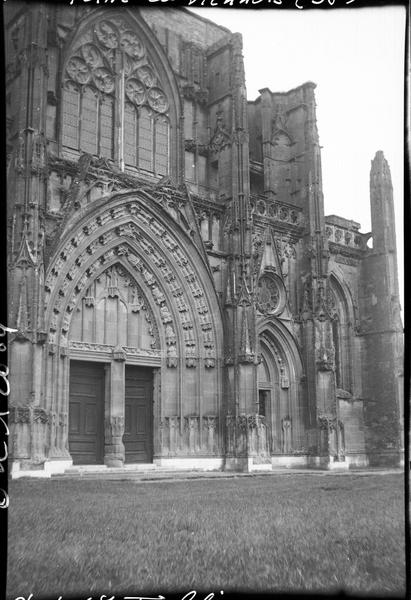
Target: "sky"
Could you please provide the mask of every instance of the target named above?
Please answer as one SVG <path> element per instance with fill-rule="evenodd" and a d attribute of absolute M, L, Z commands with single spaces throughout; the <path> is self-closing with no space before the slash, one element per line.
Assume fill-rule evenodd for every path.
<path fill-rule="evenodd" d="M 403 306 L 403 209 L 404 109 L 405 8 L 397 5 L 375 8 L 320 10 L 281 10 L 273 8 L 255 10 L 210 8 L 190 8 L 194 12 L 243 35 L 246 82 L 248 99 L 253 100 L 259 95 L 258 90 L 267 87 L 272 91 L 287 91 L 309 80 L 316 83 L 317 120 L 322 154 L 322 168 L 325 214 L 335 214 L 359 222 L 363 233 L 371 230 L 369 195 L 369 176 L 371 161 L 377 151 L 382 150 L 389 163 L 393 180 L 401 303 Z"/>

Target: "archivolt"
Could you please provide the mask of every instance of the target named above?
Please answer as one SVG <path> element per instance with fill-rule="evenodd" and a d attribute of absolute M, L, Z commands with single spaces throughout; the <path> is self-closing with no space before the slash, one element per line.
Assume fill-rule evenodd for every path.
<path fill-rule="evenodd" d="M 302 362 L 296 341 L 290 332 L 282 323 L 277 320 L 268 319 L 261 321 L 259 328 L 259 334 L 260 338 L 271 350 L 271 352 L 279 358 L 286 363 L 289 374 L 291 380 L 298 382 L 303 373 Z"/>
<path fill-rule="evenodd" d="M 338 277 L 336 273 L 331 273 L 329 280 L 330 288 L 334 294 L 338 305 L 334 307 L 330 306 L 331 309 L 337 310 L 338 316 L 341 323 L 354 323 L 355 316 L 354 313 L 354 305 L 351 293 L 349 288 L 342 279 Z M 332 304 L 332 298 L 330 298 L 329 304 Z"/>
<path fill-rule="evenodd" d="M 191 240 L 161 207 L 152 203 L 148 206 L 148 198 L 131 193 L 116 196 L 88 208 L 80 219 L 74 221 L 61 242 L 49 267 L 46 278 L 46 322 L 49 328 L 50 341 L 65 345 L 73 311 L 95 277 L 115 262 L 121 262 L 140 284 L 145 286 L 157 307 L 157 313 L 163 324 L 170 323 L 170 315 L 184 342 L 186 355 L 204 357 L 208 366 L 213 366 L 221 346 L 218 334 L 222 331 L 220 311 L 211 278 L 204 262 Z"/>

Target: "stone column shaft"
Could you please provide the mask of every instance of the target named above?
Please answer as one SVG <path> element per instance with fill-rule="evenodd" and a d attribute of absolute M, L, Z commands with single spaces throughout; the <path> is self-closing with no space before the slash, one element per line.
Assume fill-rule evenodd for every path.
<path fill-rule="evenodd" d="M 122 467 L 125 460 L 125 450 L 123 442 L 124 429 L 125 421 L 124 417 L 125 411 L 125 361 L 117 359 L 111 362 L 110 381 L 109 415 L 106 420 L 105 435 L 104 462 L 108 467 Z"/>

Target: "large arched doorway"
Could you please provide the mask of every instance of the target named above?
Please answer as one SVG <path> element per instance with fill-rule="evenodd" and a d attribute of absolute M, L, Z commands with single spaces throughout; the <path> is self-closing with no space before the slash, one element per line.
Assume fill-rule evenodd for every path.
<path fill-rule="evenodd" d="M 303 421 L 304 417 L 303 402 L 304 394 L 301 383 L 302 371 L 302 365 L 296 345 L 291 335 L 286 328 L 281 325 L 266 321 L 261 329 L 260 340 L 261 361 L 258 367 L 258 404 L 259 414 L 265 418 L 269 451 L 273 455 L 288 455 L 303 451 L 305 446 Z"/>
<path fill-rule="evenodd" d="M 102 463 L 104 456 L 104 443 L 110 445 L 111 431 L 105 432 L 104 421 L 112 427 L 119 426 L 124 418 L 121 454 L 127 462 L 151 462 L 153 457 L 153 380 L 160 362 L 160 344 L 157 321 L 147 298 L 135 278 L 120 262 L 116 262 L 101 272 L 88 287 L 74 312 L 69 332 L 70 348 L 69 413 L 68 441 L 70 454 L 75 464 L 87 464 Z M 113 409 L 117 415 L 110 416 L 113 411 L 111 404 L 117 398 L 121 405 Z"/>
<path fill-rule="evenodd" d="M 115 194 L 88 205 L 60 241 L 46 276 L 46 321 L 48 329 L 47 356 L 43 371 L 46 402 L 54 416 L 50 436 L 50 458 L 67 458 L 79 463 L 119 466 L 125 462 L 164 462 L 178 457 L 221 456 L 220 414 L 221 386 L 217 360 L 221 352 L 221 317 L 210 275 L 202 258 L 189 235 L 155 199 L 147 193 Z M 88 380 L 94 382 L 85 393 L 80 393 Z"/>

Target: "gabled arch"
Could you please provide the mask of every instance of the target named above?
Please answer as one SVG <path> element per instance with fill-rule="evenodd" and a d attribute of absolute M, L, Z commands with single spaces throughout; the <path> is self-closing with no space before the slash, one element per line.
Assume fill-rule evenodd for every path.
<path fill-rule="evenodd" d="M 278 145 L 279 146 L 284 146 L 289 147 L 293 145 L 293 141 L 288 132 L 281 128 L 274 131 L 273 132 L 271 138 L 271 142 L 274 146 Z"/>
<path fill-rule="evenodd" d="M 275 362 L 271 360 L 272 358 L 272 354 L 269 348 L 265 342 L 264 344 L 264 340 L 260 339 L 260 345 L 261 361 L 259 365 L 258 364 L 257 378 L 259 389 L 266 388 L 271 388 L 278 381 L 278 377 L 276 377 L 275 366 Z"/>
<path fill-rule="evenodd" d="M 337 273 L 334 271 L 330 274 L 329 281 L 330 291 L 335 295 L 335 299 L 337 302 L 335 309 L 338 313 L 340 322 L 349 323 L 354 323 L 354 305 L 351 292 L 349 287 Z M 332 303 L 334 298 L 330 297 L 328 298 L 329 309 L 333 309 Z"/>
<path fill-rule="evenodd" d="M 277 168 L 281 166 L 285 169 L 286 163 L 290 160 L 291 156 L 291 149 L 293 145 L 293 141 L 290 136 L 284 129 L 278 129 L 273 132 L 271 139 L 271 156 L 275 161 L 279 161 L 277 165 Z"/>
<path fill-rule="evenodd" d="M 207 422 L 214 428 L 221 411 L 221 380 L 219 359 L 222 355 L 223 329 L 220 309 L 210 271 L 190 236 L 159 202 L 146 191 L 128 191 L 99 199 L 81 208 L 69 218 L 48 266 L 45 284 L 45 324 L 48 335 L 42 374 L 45 406 L 63 422 L 67 422 L 69 411 L 70 372 L 72 360 L 106 363 L 107 381 L 113 381 L 114 373 L 124 372 L 128 365 L 143 366 L 155 372 L 155 398 L 153 406 L 156 432 L 155 444 L 159 452 L 176 452 L 175 428 L 177 422 L 182 444 L 187 442 L 185 424 L 190 423 L 195 427 L 204 451 L 215 452 L 214 442 L 203 432 Z M 113 340 L 108 344 L 73 344 L 70 336 L 73 314 L 82 302 L 92 283 L 109 269 L 118 265 L 127 272 L 141 289 L 149 304 L 158 330 L 158 348 L 146 353 L 141 346 L 126 347 L 123 342 L 114 347 Z M 116 402 L 120 410 L 123 405 L 112 386 L 104 395 L 108 403 Z M 60 451 L 67 455 L 67 432 L 67 428 L 59 443 Z M 191 454 L 197 452 L 197 441 L 188 442 Z"/>
<path fill-rule="evenodd" d="M 279 319 L 273 319 L 269 317 L 260 321 L 258 329 L 260 340 L 265 336 L 263 335 L 267 335 L 276 348 L 282 358 L 286 363 L 290 370 L 290 377 L 292 376 L 295 381 L 299 380 L 303 374 L 303 364 L 296 340 L 292 334 Z"/>
<path fill-rule="evenodd" d="M 303 365 L 296 341 L 290 331 L 279 320 L 267 318 L 261 321 L 258 327 L 261 353 L 265 364 L 265 371 L 269 374 L 270 382 L 264 382 L 260 389 L 269 394 L 270 402 L 270 407 L 268 411 L 269 429 L 271 438 L 270 443 L 272 452 L 288 454 L 293 451 L 301 451 L 305 446 L 304 433 L 304 424 L 305 416 L 304 395 L 301 383 L 301 379 L 303 375 Z"/>
<path fill-rule="evenodd" d="M 153 199 L 149 203 L 147 196 L 136 192 L 117 195 L 109 199 L 101 200 L 83 209 L 80 216 L 74 216 L 67 225 L 66 231 L 50 263 L 46 277 L 46 322 L 50 324 L 54 320 L 52 337 L 65 339 L 73 310 L 88 283 L 101 268 L 101 264 L 108 265 L 125 256 L 129 268 L 141 272 L 155 302 L 159 289 L 164 299 L 160 301 L 160 306 L 169 304 L 169 310 L 174 310 L 178 326 L 184 333 L 187 354 L 191 352 L 193 344 L 190 340 L 194 334 L 197 355 L 207 360 L 209 366 L 213 366 L 221 349 L 220 335 L 222 330 L 220 310 L 209 271 L 189 236 L 175 223 L 162 207 L 156 205 Z"/>

